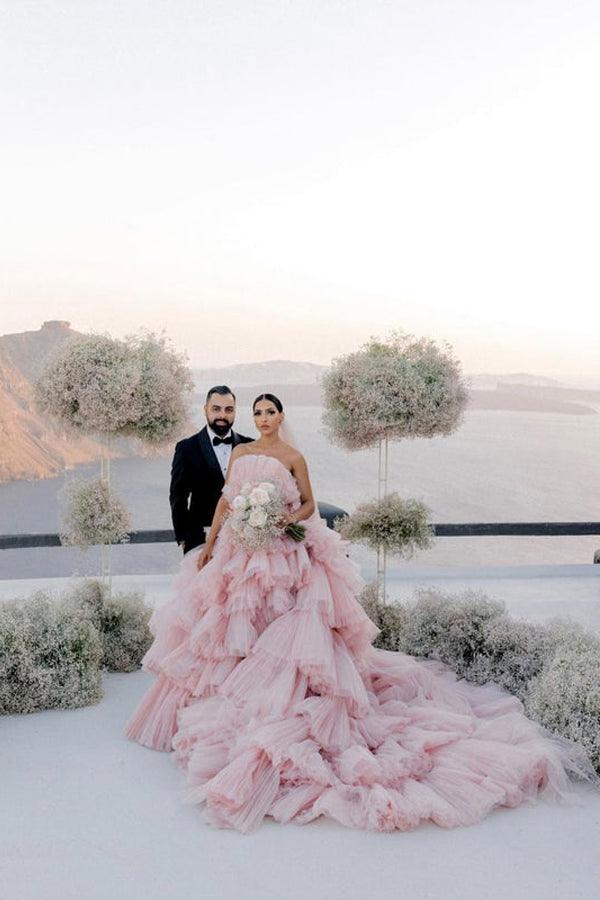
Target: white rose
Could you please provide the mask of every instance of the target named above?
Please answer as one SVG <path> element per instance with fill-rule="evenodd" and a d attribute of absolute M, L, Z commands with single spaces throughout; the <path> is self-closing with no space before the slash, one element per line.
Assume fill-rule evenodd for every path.
<path fill-rule="evenodd" d="M 238 511 L 247 508 L 248 504 L 248 498 L 240 494 L 235 497 L 232 502 L 232 506 L 234 510 Z"/>
<path fill-rule="evenodd" d="M 251 492 L 252 488 L 252 483 L 250 482 L 246 482 L 242 485 L 241 490 L 241 494 L 246 495 L 247 495 Z"/>
<path fill-rule="evenodd" d="M 273 483 L 269 482 L 262 482 L 257 487 L 271 495 L 276 492 L 277 488 Z"/>
<path fill-rule="evenodd" d="M 268 492 L 264 490 L 259 487 L 255 487 L 251 492 L 249 496 L 249 499 L 252 506 L 262 506 L 266 505 L 269 501 L 269 496 Z"/>
<path fill-rule="evenodd" d="M 257 506 L 251 512 L 248 520 L 250 525 L 254 527 L 261 527 L 265 525 L 267 520 L 267 516 L 265 510 Z"/>

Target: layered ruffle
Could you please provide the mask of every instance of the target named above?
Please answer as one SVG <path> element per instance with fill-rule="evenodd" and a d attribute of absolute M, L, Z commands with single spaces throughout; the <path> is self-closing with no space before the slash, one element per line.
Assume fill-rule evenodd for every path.
<path fill-rule="evenodd" d="M 306 539 L 300 543 L 282 537 L 266 550 L 249 551 L 235 546 L 226 522 L 215 544 L 213 559 L 198 573 L 195 551 L 186 554 L 171 600 L 154 614 L 150 623 L 155 640 L 144 660 L 144 667 L 158 677 L 128 725 L 127 736 L 156 749 L 171 750 L 186 773 L 188 802 L 203 804 L 209 821 L 246 832 L 254 829 L 267 814 L 280 822 L 307 822 L 324 814 L 347 826 L 379 830 L 409 830 L 426 819 L 446 828 L 477 823 L 494 808 L 532 801 L 540 792 L 557 799 L 574 802 L 568 772 L 589 775 L 591 768 L 578 746 L 550 734 L 525 716 L 521 702 L 493 683 L 481 687 L 459 680 L 445 665 L 371 647 L 377 630 L 356 599 L 365 582 L 347 555 L 347 544 L 315 515 L 306 521 Z M 300 503 L 296 482 L 282 464 L 270 457 L 248 454 L 237 459 L 227 491 L 230 500 L 244 481 L 278 480 L 290 509 Z"/>

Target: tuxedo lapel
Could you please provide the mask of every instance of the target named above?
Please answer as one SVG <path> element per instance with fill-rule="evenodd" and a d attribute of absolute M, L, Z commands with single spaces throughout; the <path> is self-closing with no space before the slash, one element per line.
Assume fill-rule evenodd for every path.
<path fill-rule="evenodd" d="M 206 425 L 197 435 L 199 448 L 211 472 L 218 482 L 224 483 L 223 474 L 219 463 L 213 449 Z"/>

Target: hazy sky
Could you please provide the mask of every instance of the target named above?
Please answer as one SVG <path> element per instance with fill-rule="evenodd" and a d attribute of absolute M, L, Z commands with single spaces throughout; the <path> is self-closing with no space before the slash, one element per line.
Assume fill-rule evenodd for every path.
<path fill-rule="evenodd" d="M 452 342 L 467 371 L 529 371 L 570 377 L 600 375 L 599 249 L 600 245 L 600 4 L 595 0 L 388 0 L 261 2 L 250 0 L 6 0 L 0 3 L 1 139 L 0 333 L 37 328 L 45 318 L 69 319 L 75 328 L 125 334 L 142 326 L 165 329 L 196 365 L 282 358 L 325 362 L 394 327 Z"/>

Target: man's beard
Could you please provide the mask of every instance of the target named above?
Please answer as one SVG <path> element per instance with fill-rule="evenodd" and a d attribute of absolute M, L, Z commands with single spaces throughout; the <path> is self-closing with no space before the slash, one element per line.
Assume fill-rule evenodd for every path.
<path fill-rule="evenodd" d="M 219 420 L 211 422 L 210 426 L 217 436 L 223 437 L 233 426 L 228 422 L 224 424 L 219 424 Z"/>

